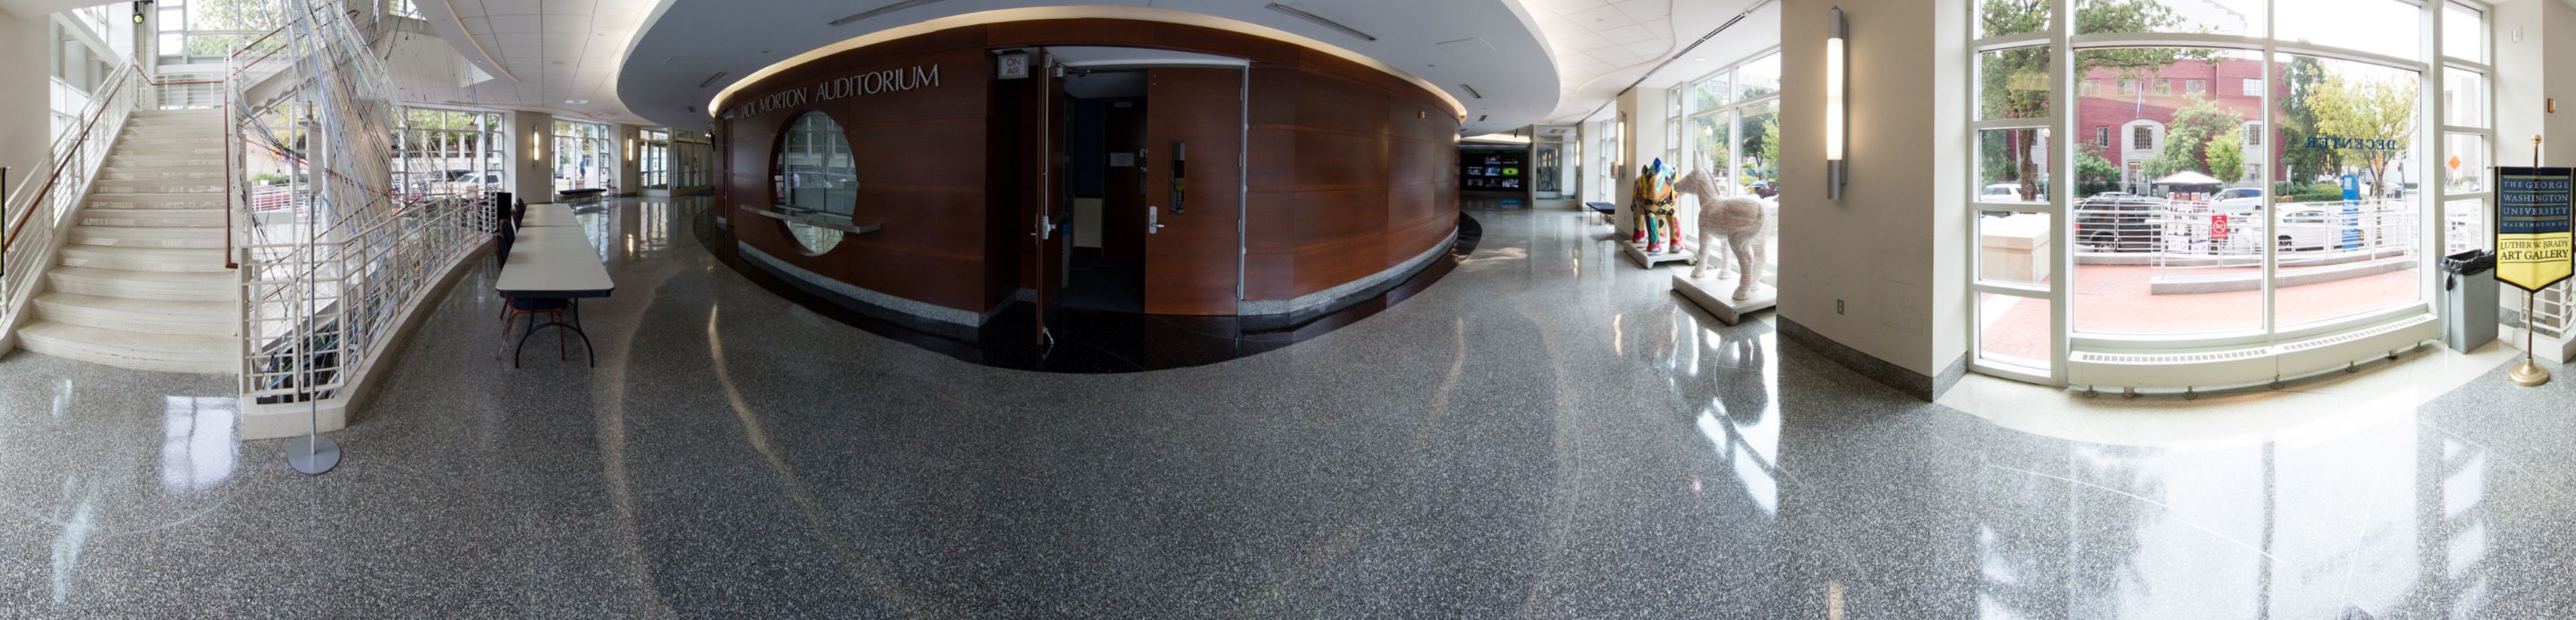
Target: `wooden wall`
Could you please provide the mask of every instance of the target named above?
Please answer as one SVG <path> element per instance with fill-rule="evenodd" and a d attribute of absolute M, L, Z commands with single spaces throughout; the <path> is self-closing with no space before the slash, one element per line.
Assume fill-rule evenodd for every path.
<path fill-rule="evenodd" d="M 1248 300 L 1287 299 L 1323 290 L 1392 267 L 1439 244 L 1457 225 L 1455 145 L 1459 121 L 1432 92 L 1374 69 L 1289 43 L 1195 26 L 1107 18 L 1016 22 L 956 28 L 850 50 L 782 72 L 740 90 L 718 109 L 729 110 L 746 100 L 867 71 L 940 65 L 940 86 L 825 101 L 719 121 L 722 194 L 731 206 L 773 201 L 769 175 L 780 131 L 805 110 L 821 111 L 842 125 L 857 155 L 860 188 L 856 220 L 882 222 L 883 231 L 849 238 L 822 256 L 807 256 L 779 222 L 736 210 L 729 217 L 742 241 L 807 270 L 874 291 L 961 310 L 991 310 L 1031 281 L 1023 247 L 1034 182 L 1035 167 L 1015 162 L 1035 141 L 1026 132 L 1029 112 L 1039 108 L 1034 80 L 994 81 L 990 49 L 1042 45 L 1108 45 L 1204 52 L 1252 60 L 1250 170 L 1245 288 Z M 1154 107 L 1192 103 L 1153 101 Z"/>

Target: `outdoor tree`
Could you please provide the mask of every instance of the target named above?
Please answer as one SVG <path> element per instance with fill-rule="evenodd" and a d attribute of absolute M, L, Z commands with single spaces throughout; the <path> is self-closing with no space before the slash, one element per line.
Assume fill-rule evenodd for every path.
<path fill-rule="evenodd" d="M 2243 125 L 2228 128 L 2212 138 L 2205 150 L 2208 173 L 2225 183 L 2236 183 L 2244 178 Z"/>
<path fill-rule="evenodd" d="M 2219 143 L 2221 135 L 2235 136 L 2228 146 L 2237 158 L 2232 168 L 2241 166 L 2241 152 L 2233 147 L 2241 142 L 2242 117 L 2234 111 L 2221 106 L 2211 100 L 2195 97 L 2192 103 L 2176 111 L 2166 130 L 2166 137 L 2161 154 L 2143 164 L 2146 173 L 2153 176 L 2162 176 L 2187 171 L 2215 174 L 2222 168 L 2213 162 L 2210 150 Z"/>
<path fill-rule="evenodd" d="M 2332 153 L 2328 150 L 2303 148 L 2307 138 L 2316 134 L 2317 115 L 2314 108 L 2314 99 L 2327 76 L 2322 61 L 2315 57 L 2297 56 L 2281 67 L 2282 87 L 2279 93 L 2279 111 L 2275 117 L 2280 135 L 2278 143 L 2282 147 L 2281 162 L 2296 178 L 2286 180 L 2299 181 L 2327 171 L 2337 163 Z"/>
<path fill-rule="evenodd" d="M 2340 75 L 2328 75 L 2314 97 L 2318 135 L 2383 144 L 2410 145 L 2415 129 L 2415 105 L 2418 89 L 2413 79 L 2393 78 L 2377 79 Z M 2404 150 L 2349 145 L 2333 151 L 2345 165 L 2366 169 L 2381 193 L 2393 188 L 2385 176 L 2389 161 Z"/>
<path fill-rule="evenodd" d="M 1981 118 L 2040 118 L 2050 113 L 2049 85 L 2053 73 L 2046 47 L 2031 47 L 1983 53 L 1980 99 Z M 2076 26 L 2079 33 L 2122 32 L 2152 32 L 2171 29 L 2183 21 L 2160 0 L 2091 0 L 2076 7 Z M 2019 181 L 2023 200 L 2039 199 L 2039 163 L 2032 158 L 2035 132 L 2014 131 L 2009 142 L 1981 146 L 1982 169 L 1988 171 L 1986 182 Z M 2185 57 L 2201 58 L 2207 53 L 2170 48 L 2119 48 L 2088 50 L 2075 54 L 2075 73 L 2082 76 L 2095 69 L 2109 69 L 2125 76 L 2146 76 Z M 2054 0 L 1983 0 L 1982 23 L 1984 36 L 2040 32 L 2046 27 Z M 2009 176 L 1994 172 L 2010 170 Z"/>

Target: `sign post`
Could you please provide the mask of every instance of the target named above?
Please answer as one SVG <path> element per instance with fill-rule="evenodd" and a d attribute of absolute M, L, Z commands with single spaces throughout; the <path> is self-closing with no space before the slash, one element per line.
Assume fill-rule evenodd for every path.
<path fill-rule="evenodd" d="M 2571 215 L 2576 215 L 2576 169 L 2566 168 L 2499 168 L 2500 213 L 2495 242 L 2497 253 L 2496 279 L 2527 291 L 2524 318 L 2526 359 L 2508 373 L 2517 385 L 2528 387 L 2542 385 L 2551 379 L 2549 371 L 2535 363 L 2532 354 L 2532 304 L 2539 291 L 2570 278 L 2571 262 Z M 2535 165 L 2540 139 L 2535 135 Z"/>

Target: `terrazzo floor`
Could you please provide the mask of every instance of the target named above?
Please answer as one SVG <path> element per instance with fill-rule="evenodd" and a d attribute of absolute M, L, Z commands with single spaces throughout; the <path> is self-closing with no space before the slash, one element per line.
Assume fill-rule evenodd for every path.
<path fill-rule="evenodd" d="M 234 442 L 224 378 L 127 373 L 24 353 L 0 357 L 0 617 L 1209 617 L 1362 617 L 2085 618 L 2558 617 L 2576 604 L 2576 387 L 2513 388 L 2494 370 L 2415 409 L 2212 448 L 2088 443 L 2026 433 L 1883 388 L 1775 335 L 1763 320 L 1729 328 L 1671 296 L 1668 275 L 1627 264 L 1605 227 L 1564 209 L 1477 211 L 1483 245 L 1440 281 L 1374 315 L 1286 348 L 1214 364 L 1131 374 L 1040 373 L 979 366 L 859 330 L 767 293 L 712 258 L 695 238 L 708 228 L 695 205 L 624 200 L 587 216 L 621 288 L 583 308 L 599 367 L 532 354 L 523 370 L 494 359 L 492 273 L 479 264 L 438 302 L 366 414 L 337 436 L 346 460 L 324 477 L 293 474 L 277 441 Z"/>

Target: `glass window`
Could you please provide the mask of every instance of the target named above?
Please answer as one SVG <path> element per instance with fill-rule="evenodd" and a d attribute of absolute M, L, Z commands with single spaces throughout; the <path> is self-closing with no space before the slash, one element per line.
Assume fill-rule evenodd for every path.
<path fill-rule="evenodd" d="M 1979 20 L 1979 36 L 1992 37 L 2046 32 L 2052 23 L 2047 1 L 2015 0 L 2007 2 L 1979 2 L 1982 8 Z"/>
<path fill-rule="evenodd" d="M 1980 361 L 2019 368 L 2038 373 L 2048 373 L 2053 355 L 2051 349 L 2054 332 L 2052 304 L 2048 299 L 1979 292 L 1977 309 L 1978 331 L 1978 354 Z"/>
<path fill-rule="evenodd" d="M 857 188 L 856 171 L 851 147 L 838 124 L 823 113 L 808 111 L 794 120 L 783 134 L 772 174 L 777 208 L 790 216 L 829 220 L 848 220 L 854 212 Z M 835 247 L 842 239 L 842 231 L 789 222 L 786 228 L 810 254 L 819 255 Z"/>
<path fill-rule="evenodd" d="M 2036 46 L 1984 52 L 1980 56 L 1979 119 L 2017 119 L 2044 118 L 2050 113 L 2049 46 Z"/>
<path fill-rule="evenodd" d="M 2421 8 L 2404 0 L 2278 0 L 2274 9 L 2279 15 L 2300 17 L 2280 22 L 2275 36 L 2281 40 L 2303 42 L 2315 45 L 2350 49 L 2404 59 L 2419 59 Z"/>
<path fill-rule="evenodd" d="M 2082 80 L 2079 89 L 2080 94 L 2086 96 L 2098 96 L 2100 93 L 2100 80 L 2096 79 L 2088 78 Z"/>
<path fill-rule="evenodd" d="M 2260 78 L 2243 78 L 2241 81 L 2241 89 L 2240 94 L 2249 97 L 2258 97 L 2262 95 L 2264 80 Z"/>
<path fill-rule="evenodd" d="M 2245 36 L 2263 36 L 2264 0 L 2079 0 L 2077 6 L 2077 34 L 2116 33 L 2197 33 Z"/>
<path fill-rule="evenodd" d="M 2445 4 L 2443 20 L 2443 54 L 2448 57 L 2477 62 L 2485 62 L 2487 45 L 2482 11 L 2454 2 Z"/>
<path fill-rule="evenodd" d="M 2123 148 L 2078 153 L 2076 201 L 2070 208 L 2073 273 L 2068 274 L 2071 330 L 2083 334 L 2174 335 L 2254 331 L 2263 328 L 2261 214 L 2258 164 L 2249 165 L 2242 135 L 2247 122 L 2261 119 L 2261 101 L 2235 97 L 2174 99 L 2142 105 L 2129 98 L 2089 98 L 2074 104 L 2080 126 L 2124 127 Z M 2193 48 L 2078 49 L 2073 63 L 2088 74 L 2153 73 L 2189 75 L 2261 74 L 2263 65 L 2255 52 Z"/>
<path fill-rule="evenodd" d="M 2153 84 L 2153 94 L 2160 95 L 2168 95 L 2172 94 L 2173 88 L 2173 81 L 2170 79 L 2156 79 Z"/>
<path fill-rule="evenodd" d="M 2048 155 L 2049 130 L 2041 129 L 1979 130 L 1978 143 L 1980 153 L 1977 201 L 1988 203 L 2039 203 L 2047 201 Z"/>
<path fill-rule="evenodd" d="M 1775 94 L 1779 88 L 1782 68 L 1780 58 L 1777 52 L 1750 60 L 1736 70 L 1738 99 L 1751 99 Z"/>
<path fill-rule="evenodd" d="M 2110 145 L 2110 128 L 2105 126 L 2095 128 L 2094 146 L 2098 149 L 2107 149 Z"/>
<path fill-rule="evenodd" d="M 2262 132 L 2262 122 L 2247 122 L 2242 132 L 2245 146 L 2252 147 L 2259 147 L 2263 145 Z"/>
<path fill-rule="evenodd" d="M 1694 83 L 1691 96 L 1695 104 L 1694 111 L 1713 110 L 1731 100 L 1730 74 L 1724 70 Z"/>
<path fill-rule="evenodd" d="M 2475 72 L 2457 68 L 2446 68 L 2441 96 L 2444 106 L 2444 124 L 2465 127 L 2488 127 L 2486 95 L 2488 91 L 2485 76 Z"/>
<path fill-rule="evenodd" d="M 2450 193 L 2479 193 L 2487 190 L 2486 179 L 2488 170 L 2486 158 L 2488 151 L 2485 138 L 2481 135 L 2452 133 L 2444 136 L 2445 158 L 2437 165 L 2443 174 L 2445 190 Z"/>
<path fill-rule="evenodd" d="M 2192 95 L 2204 95 L 2207 91 L 2206 81 L 2202 79 L 2185 79 L 2185 93 Z"/>
<path fill-rule="evenodd" d="M 1982 281 L 2021 284 L 2045 284 L 2050 278 L 2050 255 L 2051 217 L 2046 213 L 2001 211 L 1983 211 L 1977 221 L 1979 232 L 1978 277 Z"/>
<path fill-rule="evenodd" d="M 2276 324 L 2286 327 L 2352 316 L 2418 302 L 2423 298 L 2419 278 L 2422 259 L 2419 237 L 2425 187 L 2419 182 L 2424 170 L 2419 156 L 2417 95 L 2421 76 L 2414 71 L 2345 60 L 2286 55 L 2292 65 L 2304 65 L 2315 79 L 2293 81 L 2276 114 L 2285 124 L 2300 123 L 2311 129 L 2310 139 L 2282 144 L 2312 167 L 2300 173 L 2309 183 L 2284 187 L 2273 208 L 2272 242 L 2277 246 Z"/>

